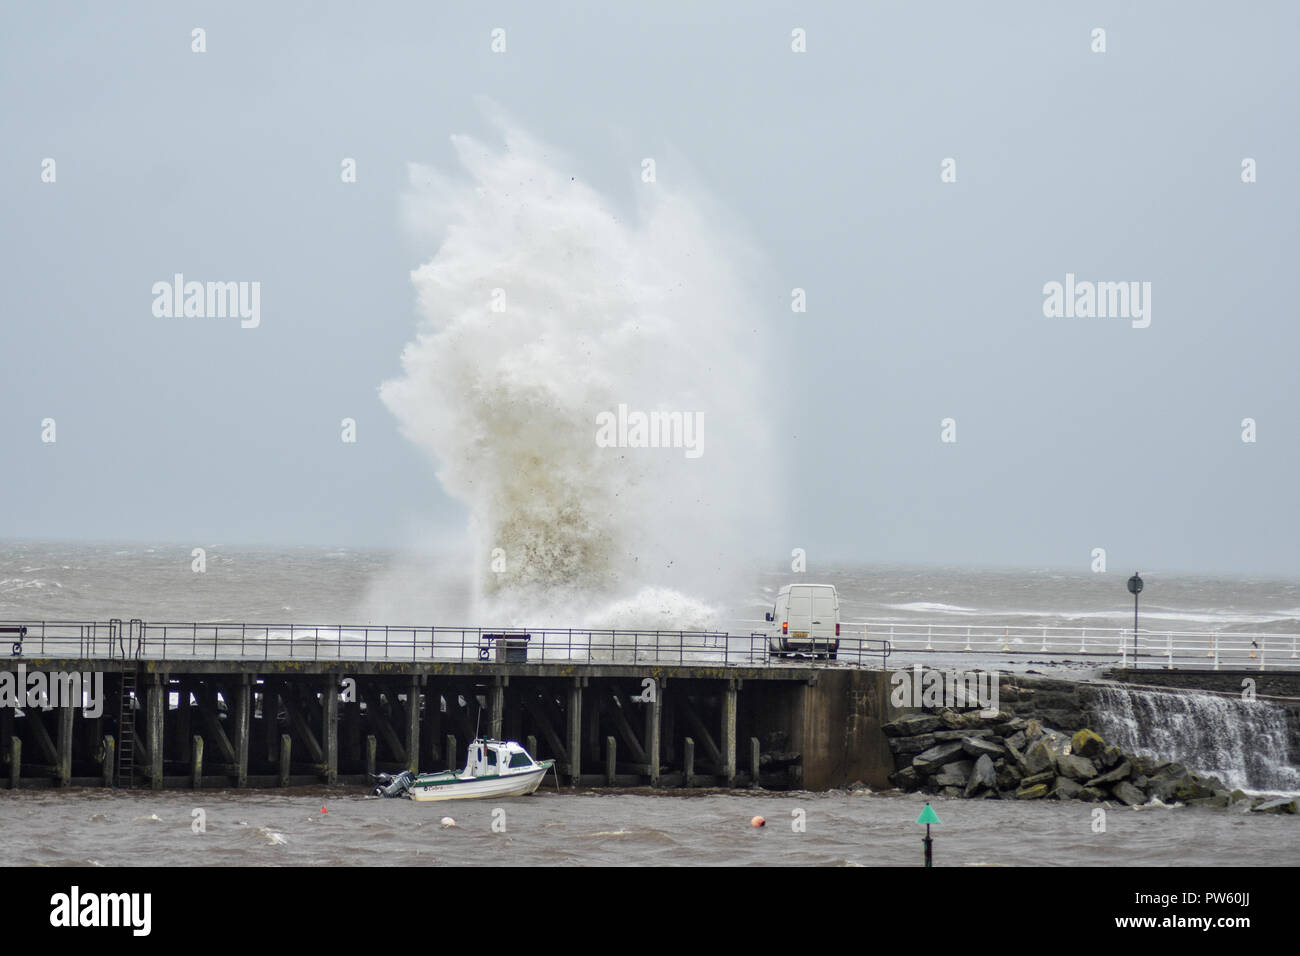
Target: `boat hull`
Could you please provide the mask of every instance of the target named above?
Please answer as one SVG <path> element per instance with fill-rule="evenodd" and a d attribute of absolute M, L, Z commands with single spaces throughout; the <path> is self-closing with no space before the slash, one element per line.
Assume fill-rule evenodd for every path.
<path fill-rule="evenodd" d="M 490 777 L 433 779 L 423 783 L 418 777 L 408 791 L 409 798 L 418 802 L 434 802 L 461 799 L 520 796 L 532 793 L 539 787 L 546 774 L 551 768 L 549 764 L 521 773 Z"/>

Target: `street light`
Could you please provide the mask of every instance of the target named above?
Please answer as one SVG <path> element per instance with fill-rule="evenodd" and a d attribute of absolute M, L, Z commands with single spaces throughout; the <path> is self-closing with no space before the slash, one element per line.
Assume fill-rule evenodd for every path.
<path fill-rule="evenodd" d="M 1135 572 L 1133 576 L 1127 582 L 1128 589 L 1134 596 L 1134 660 L 1133 665 L 1136 670 L 1138 666 L 1138 596 L 1144 587 L 1144 583 L 1139 572 Z"/>

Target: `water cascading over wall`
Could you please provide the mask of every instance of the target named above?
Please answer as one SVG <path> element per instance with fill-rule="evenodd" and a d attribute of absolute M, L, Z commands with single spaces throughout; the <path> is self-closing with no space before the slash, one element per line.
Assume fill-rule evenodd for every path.
<path fill-rule="evenodd" d="M 1250 790 L 1300 791 L 1300 767 L 1296 767 L 1285 708 L 1277 704 L 1206 693 L 1149 691 L 1117 686 L 1097 687 L 1093 707 L 1098 731 L 1106 741 L 1132 752 L 1185 763 L 1190 769 L 1220 777 L 1228 786 Z"/>

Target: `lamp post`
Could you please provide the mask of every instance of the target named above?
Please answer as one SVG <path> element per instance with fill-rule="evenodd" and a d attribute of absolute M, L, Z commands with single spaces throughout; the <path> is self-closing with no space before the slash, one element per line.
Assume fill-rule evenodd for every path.
<path fill-rule="evenodd" d="M 1134 651 L 1134 669 L 1138 668 L 1138 596 L 1143 589 L 1144 583 L 1140 576 L 1140 572 L 1136 572 L 1127 582 L 1128 589 L 1134 596 L 1134 637 L 1133 641 Z"/>

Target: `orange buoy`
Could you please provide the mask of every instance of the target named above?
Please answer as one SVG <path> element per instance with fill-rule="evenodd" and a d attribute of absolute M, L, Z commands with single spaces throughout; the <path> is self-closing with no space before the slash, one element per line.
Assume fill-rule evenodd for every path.
<path fill-rule="evenodd" d="M 750 824 L 752 828 L 761 828 L 765 826 L 765 819 L 761 816 L 756 816 L 751 819 Z"/>
<path fill-rule="evenodd" d="M 329 812 L 328 811 L 325 806 L 322 806 L 321 811 L 319 811 L 323 814 L 327 814 Z"/>

